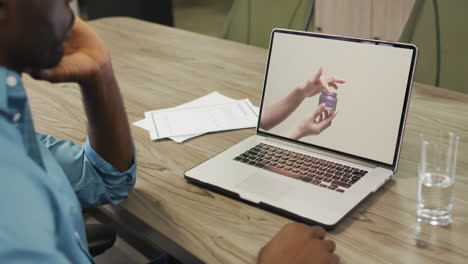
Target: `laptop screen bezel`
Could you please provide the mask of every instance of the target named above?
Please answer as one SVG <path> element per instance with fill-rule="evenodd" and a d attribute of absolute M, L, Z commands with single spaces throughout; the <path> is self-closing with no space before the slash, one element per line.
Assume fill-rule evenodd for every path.
<path fill-rule="evenodd" d="M 409 44 L 385 41 L 332 35 L 308 32 L 282 29 L 274 29 L 271 34 L 270 42 L 264 80 L 258 123 L 257 124 L 256 133 L 261 136 L 271 137 L 291 142 L 305 146 L 316 148 L 320 150 L 336 154 L 363 161 L 391 167 L 396 170 L 398 163 L 401 147 L 408 109 L 416 63 L 417 53 L 417 48 L 414 44 Z M 390 164 L 380 161 L 343 152 L 301 141 L 266 132 L 260 130 L 260 122 L 263 110 L 265 93 L 268 80 L 268 76 L 272 49 L 275 36 L 277 33 L 284 34 L 298 35 L 308 37 L 312 37 L 342 41 L 360 43 L 372 45 L 384 45 L 399 48 L 409 49 L 412 50 L 412 56 L 407 83 L 403 108 L 401 112 L 400 123 L 397 140 L 394 152 L 394 158 L 392 164 Z"/>

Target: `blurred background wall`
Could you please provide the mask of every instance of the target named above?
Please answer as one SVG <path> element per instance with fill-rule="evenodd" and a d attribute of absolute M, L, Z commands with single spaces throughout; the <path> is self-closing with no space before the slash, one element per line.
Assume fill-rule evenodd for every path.
<path fill-rule="evenodd" d="M 468 92 L 468 15 L 468 0 L 298 0 L 131 0 L 79 0 L 80 14 L 86 19 L 93 19 L 110 16 L 130 16 L 191 31 L 267 48 L 271 30 L 276 27 L 305 30 L 313 3 L 313 10 L 308 30 L 318 32 L 367 38 L 415 43 L 421 49 L 417 68 L 416 81 L 464 92 Z"/>

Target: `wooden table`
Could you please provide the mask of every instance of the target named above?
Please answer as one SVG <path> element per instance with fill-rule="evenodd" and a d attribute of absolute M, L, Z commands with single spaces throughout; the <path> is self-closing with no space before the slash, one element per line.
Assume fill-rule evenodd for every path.
<path fill-rule="evenodd" d="M 343 263 L 468 263 L 468 95 L 415 83 L 399 170 L 393 179 L 349 216 L 329 236 L 337 242 L 337 252 Z M 255 133 L 252 129 L 205 135 L 181 144 L 167 140 L 151 142 L 147 131 L 131 126 L 138 152 L 138 181 L 128 199 L 118 206 L 104 208 L 104 213 L 123 227 L 133 232 L 150 244 L 155 244 L 187 263 L 202 262 L 213 263 L 254 263 L 259 249 L 269 241 L 288 220 L 276 215 L 188 184 L 183 177 L 185 171 Z M 143 119 L 145 111 L 176 106 L 215 91 L 237 99 L 249 97 L 255 104 L 259 102 L 267 50 L 126 18 L 112 18 L 95 21 L 91 23 L 107 43 L 113 56 L 114 67 L 122 89 L 130 121 Z M 450 129 L 461 137 L 457 178 L 454 193 L 453 223 L 447 227 L 434 227 L 418 224 L 416 220 L 417 178 L 416 170 L 418 134 L 442 126 Z M 86 137 L 86 122 L 78 89 L 70 84 L 51 85 L 26 79 L 38 131 L 81 142 Z"/>

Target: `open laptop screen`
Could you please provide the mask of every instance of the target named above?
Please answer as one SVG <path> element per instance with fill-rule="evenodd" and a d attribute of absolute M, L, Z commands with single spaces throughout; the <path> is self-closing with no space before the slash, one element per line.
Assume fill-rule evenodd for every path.
<path fill-rule="evenodd" d="M 325 149 L 389 165 L 396 165 L 409 97 L 416 51 L 414 46 L 307 33 L 275 30 L 272 35 L 258 130 L 260 132 L 316 146 Z"/>

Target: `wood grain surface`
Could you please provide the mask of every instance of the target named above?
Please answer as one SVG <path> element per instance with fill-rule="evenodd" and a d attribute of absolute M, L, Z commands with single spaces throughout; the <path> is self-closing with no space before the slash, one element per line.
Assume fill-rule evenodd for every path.
<path fill-rule="evenodd" d="M 349 215 L 329 236 L 337 242 L 337 251 L 342 263 L 468 263 L 468 95 L 415 83 L 412 97 L 399 170 L 393 179 Z M 179 247 L 191 253 L 193 257 L 207 263 L 255 263 L 258 251 L 290 220 L 188 184 L 183 177 L 185 171 L 255 133 L 254 129 L 209 134 L 178 144 L 169 140 L 151 142 L 146 131 L 132 125 L 132 131 L 138 152 L 138 177 L 136 186 L 127 199 L 115 208 L 123 209 L 169 239 Z M 130 121 L 143 119 L 145 111 L 176 106 L 215 91 L 237 99 L 248 98 L 255 104 L 259 104 L 267 50 L 126 18 L 108 18 L 91 23 L 108 45 L 113 57 L 114 68 L 121 87 Z M 417 145 L 419 132 L 448 129 L 461 136 L 456 184 L 454 190 L 453 223 L 447 227 L 435 227 L 418 224 L 416 220 L 417 180 Z M 60 138 L 83 142 L 86 136 L 86 122 L 79 91 L 74 84 L 51 84 L 34 81 L 25 76 L 37 130 Z M 162 248 L 177 256 L 177 251 L 163 244 Z"/>

